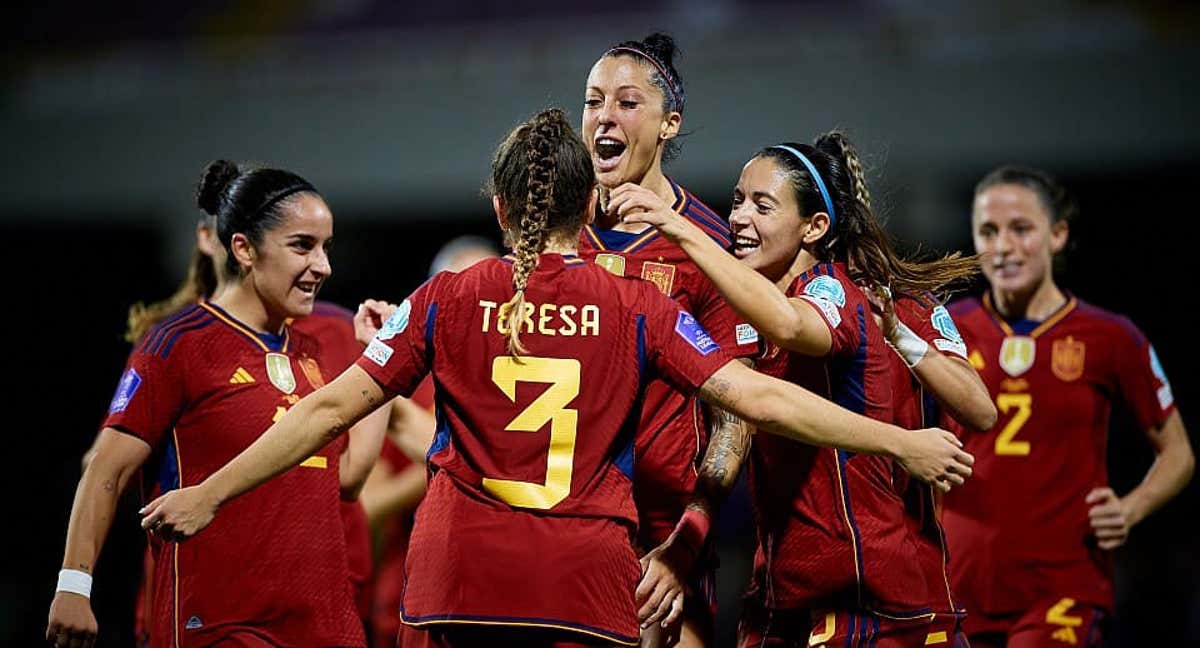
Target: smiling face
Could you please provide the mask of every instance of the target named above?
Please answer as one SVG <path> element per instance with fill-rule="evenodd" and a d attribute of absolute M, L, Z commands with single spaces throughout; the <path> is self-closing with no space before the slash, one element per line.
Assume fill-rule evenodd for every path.
<path fill-rule="evenodd" d="M 664 113 L 665 98 L 661 90 L 650 81 L 651 66 L 632 55 L 603 56 L 593 67 L 588 77 L 583 114 L 583 138 L 591 155 L 597 178 L 602 187 L 614 188 L 625 182 L 640 183 L 650 170 L 660 164 L 664 144 L 678 133 L 681 118 L 678 112 Z"/>
<path fill-rule="evenodd" d="M 774 281 L 784 275 L 801 249 L 806 219 L 802 217 L 787 170 L 768 157 L 756 157 L 745 165 L 735 188 L 729 222 L 734 236 L 733 252 L 742 262 Z"/>
<path fill-rule="evenodd" d="M 283 318 L 301 317 L 311 313 L 318 290 L 332 272 L 327 253 L 332 236 L 332 216 L 326 203 L 316 194 L 305 192 L 285 199 L 278 207 L 283 217 L 279 224 L 263 233 L 261 241 L 254 245 L 249 271 L 255 290 L 269 314 Z M 238 258 L 245 270 L 244 259 Z"/>
<path fill-rule="evenodd" d="M 972 218 L 975 249 L 981 256 L 982 271 L 992 286 L 1004 294 L 1029 294 L 1051 276 L 1053 257 L 1067 245 L 1068 229 L 1065 222 L 1053 223 L 1051 216 L 1035 191 L 1019 184 L 998 184 L 985 189 L 975 197 Z"/>

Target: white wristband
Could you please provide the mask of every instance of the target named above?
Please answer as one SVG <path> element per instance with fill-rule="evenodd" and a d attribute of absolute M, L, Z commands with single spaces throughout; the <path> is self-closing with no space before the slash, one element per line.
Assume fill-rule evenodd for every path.
<path fill-rule="evenodd" d="M 69 569 L 60 570 L 56 592 L 68 592 L 78 594 L 90 599 L 90 594 L 92 587 L 93 579 L 92 575 L 82 571 Z"/>
<path fill-rule="evenodd" d="M 889 342 L 910 368 L 916 365 L 924 357 L 928 350 L 929 344 L 901 322 L 897 322 L 895 333 Z"/>

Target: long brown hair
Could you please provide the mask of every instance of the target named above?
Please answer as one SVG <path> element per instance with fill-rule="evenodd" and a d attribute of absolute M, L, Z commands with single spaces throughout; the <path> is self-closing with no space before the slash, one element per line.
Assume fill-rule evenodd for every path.
<path fill-rule="evenodd" d="M 510 354 L 518 357 L 527 352 L 519 337 L 521 325 L 527 320 L 525 294 L 529 278 L 537 265 L 538 258 L 551 234 L 561 231 L 576 238 L 583 224 L 587 205 L 595 184 L 594 173 L 590 156 L 582 141 L 571 127 L 561 109 L 553 108 L 541 112 L 515 128 L 498 147 L 492 162 L 492 177 L 486 192 L 498 197 L 507 214 L 509 240 L 514 241 L 513 297 L 506 303 Z"/>
<path fill-rule="evenodd" d="M 127 329 L 123 338 L 130 343 L 136 343 L 153 327 L 171 315 L 205 297 L 211 296 L 216 289 L 218 282 L 217 270 L 212 257 L 195 248 L 193 252 L 186 277 L 171 296 L 159 301 L 151 303 L 137 302 L 130 307 L 127 319 Z"/>
<path fill-rule="evenodd" d="M 758 152 L 755 157 L 768 157 L 787 170 L 802 216 L 807 217 L 820 211 L 828 211 L 825 200 L 807 167 L 788 147 L 801 153 L 813 164 L 827 188 L 836 216 L 830 232 L 817 243 L 814 255 L 822 261 L 838 261 L 847 263 L 855 280 L 866 284 L 889 287 L 894 293 L 920 299 L 931 293 L 940 300 L 946 298 L 954 289 L 970 282 L 979 272 L 977 256 L 964 256 L 958 252 L 930 260 L 906 259 L 896 252 L 892 239 L 876 218 L 860 157 L 847 136 L 838 130 L 819 136 L 814 145 L 787 143 L 780 147 L 767 147 Z"/>

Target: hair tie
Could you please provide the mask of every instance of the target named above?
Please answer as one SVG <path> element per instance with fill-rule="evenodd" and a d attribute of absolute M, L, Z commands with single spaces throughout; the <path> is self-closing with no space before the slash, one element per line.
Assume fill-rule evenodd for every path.
<path fill-rule="evenodd" d="M 656 68 L 667 84 L 676 110 L 682 112 L 683 107 L 682 102 L 676 89 L 672 77 L 667 72 L 663 64 L 646 52 L 634 47 L 624 46 L 612 47 L 605 55 L 613 54 L 615 52 L 629 52 L 640 56 L 648 61 Z"/>
<path fill-rule="evenodd" d="M 830 228 L 832 229 L 836 222 L 836 216 L 833 202 L 825 184 L 815 166 L 810 160 L 799 151 L 791 146 L 783 145 L 776 145 L 768 148 L 783 150 L 789 152 L 801 162 L 807 169 L 814 180 L 821 194 L 831 221 Z"/>

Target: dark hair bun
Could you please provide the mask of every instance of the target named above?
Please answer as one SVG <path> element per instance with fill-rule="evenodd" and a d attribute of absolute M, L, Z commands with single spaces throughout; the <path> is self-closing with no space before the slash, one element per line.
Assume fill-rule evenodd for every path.
<path fill-rule="evenodd" d="M 240 172 L 236 163 L 226 160 L 217 160 L 210 163 L 205 169 L 197 188 L 196 197 L 196 202 L 199 208 L 211 215 L 217 215 L 221 204 L 222 196 L 229 184 L 239 176 Z"/>
<path fill-rule="evenodd" d="M 680 52 L 673 38 L 666 34 L 659 32 L 655 32 L 645 37 L 642 41 L 642 49 L 655 58 L 666 67 L 672 67 L 674 57 Z"/>

